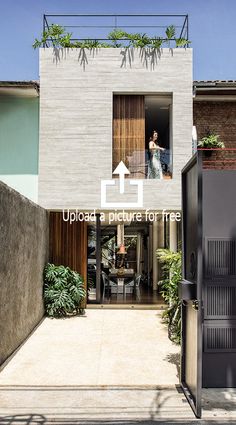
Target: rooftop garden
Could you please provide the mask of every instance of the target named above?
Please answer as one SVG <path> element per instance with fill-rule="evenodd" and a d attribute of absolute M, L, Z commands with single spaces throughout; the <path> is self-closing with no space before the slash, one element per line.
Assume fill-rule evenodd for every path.
<path fill-rule="evenodd" d="M 60 48 L 112 48 L 132 47 L 135 48 L 155 48 L 159 49 L 162 47 L 170 47 L 170 42 L 174 40 L 175 42 L 175 47 L 186 47 L 192 42 L 182 37 L 176 38 L 176 28 L 172 25 L 167 27 L 165 33 L 166 37 L 165 38 L 157 36 L 151 38 L 145 33 L 129 33 L 121 29 L 117 28 L 110 32 L 107 37 L 108 41 L 100 41 L 97 39 L 89 39 L 78 41 L 73 41 L 72 38 L 73 34 L 66 31 L 64 27 L 56 24 L 52 24 L 51 27 L 43 32 L 40 39 L 36 38 L 33 44 L 33 48 L 43 47 L 49 39 L 53 47 Z"/>
<path fill-rule="evenodd" d="M 188 47 L 191 42 L 188 38 L 188 19 L 187 15 L 45 15 L 43 23 L 43 31 L 40 38 L 35 39 L 33 45 L 35 49 L 39 47 L 70 48 L 85 48 L 89 49 L 100 48 L 143 48 L 160 49 L 163 47 L 175 48 Z M 66 20 L 66 25 L 60 23 L 62 18 Z M 175 21 L 177 19 L 175 26 L 171 21 Z M 48 20 L 53 17 L 54 21 Z M 119 17 L 120 26 L 117 21 Z M 110 22 L 114 17 L 115 21 Z M 163 26 L 163 18 L 165 20 Z M 137 29 L 142 30 L 137 32 Z"/>

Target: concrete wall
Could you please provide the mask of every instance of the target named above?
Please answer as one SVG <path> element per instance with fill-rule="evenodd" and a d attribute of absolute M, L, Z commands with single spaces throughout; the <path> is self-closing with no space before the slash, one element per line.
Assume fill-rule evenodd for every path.
<path fill-rule="evenodd" d="M 146 55 L 138 49 L 124 51 L 116 48 L 100 49 L 93 51 L 74 49 L 65 49 L 55 50 L 48 48 L 40 50 L 40 138 L 39 161 L 39 204 L 50 209 L 73 208 L 87 209 L 100 208 L 100 179 L 110 179 L 112 175 L 112 108 L 113 94 L 169 94 L 173 96 L 172 117 L 173 151 L 173 180 L 144 180 L 144 208 L 163 209 L 181 209 L 180 194 L 181 190 L 180 175 L 181 170 L 191 155 L 192 113 L 192 49 L 163 49 L 161 57 Z M 131 189 L 126 179 L 126 194 L 121 198 L 117 184 L 114 192 L 110 194 L 110 201 L 134 201 L 136 197 L 136 188 Z"/>
<path fill-rule="evenodd" d="M 48 213 L 43 209 L 22 196 L 17 192 L 0 181 L 0 297 L 0 364 L 2 364 L 24 340 L 38 323 L 41 319 L 44 313 L 43 302 L 43 268 L 48 259 Z"/>
<path fill-rule="evenodd" d="M 35 202 L 37 201 L 38 193 L 38 164 L 39 124 L 39 99 L 35 91 L 34 96 L 20 95 L 12 95 L 10 88 L 8 94 L 0 92 L 0 180 L 12 187 Z"/>

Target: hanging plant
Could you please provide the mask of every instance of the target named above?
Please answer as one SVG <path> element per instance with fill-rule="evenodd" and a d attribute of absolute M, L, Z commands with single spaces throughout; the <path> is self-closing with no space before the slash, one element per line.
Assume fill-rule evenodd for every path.
<path fill-rule="evenodd" d="M 165 42 L 170 48 L 171 42 L 175 40 L 176 45 L 175 47 L 187 47 L 191 42 L 184 38 L 175 38 L 176 30 L 173 25 L 168 26 L 165 32 L 166 38 L 155 36 L 151 38 L 145 33 L 129 33 L 119 28 L 115 29 L 108 34 L 108 42 L 99 42 L 99 40 L 91 39 L 72 41 L 72 33 L 68 33 L 64 27 L 56 24 L 53 24 L 44 31 L 40 39 L 36 38 L 33 44 L 33 48 L 35 49 L 46 45 L 48 41 L 51 42 L 53 47 L 60 48 L 58 47 L 67 48 L 83 48 L 90 49 L 104 47 L 110 47 L 121 48 L 125 47 L 142 48 L 140 49 L 147 48 L 160 49 Z"/>
<path fill-rule="evenodd" d="M 111 40 L 112 44 L 112 46 L 117 48 L 122 47 L 123 47 L 121 42 L 120 44 L 120 40 L 128 38 L 127 37 L 127 33 L 121 29 L 117 28 L 118 29 L 115 29 L 108 34 L 108 39 Z"/>
<path fill-rule="evenodd" d="M 151 44 L 154 49 L 160 49 L 163 43 L 163 39 L 159 37 L 155 37 L 151 40 Z"/>

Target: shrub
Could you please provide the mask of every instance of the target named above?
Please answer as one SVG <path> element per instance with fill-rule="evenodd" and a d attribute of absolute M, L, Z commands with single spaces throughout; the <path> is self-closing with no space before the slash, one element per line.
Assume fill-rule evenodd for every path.
<path fill-rule="evenodd" d="M 178 295 L 178 285 L 181 280 L 182 276 L 182 258 L 181 251 L 177 252 L 173 252 L 167 249 L 157 249 L 157 257 L 160 263 L 162 264 L 163 278 L 162 280 L 158 282 L 160 289 L 161 294 L 163 298 L 168 305 L 163 314 L 163 320 L 167 323 L 168 327 L 168 331 L 169 337 L 173 342 L 180 343 L 181 335 L 181 302 Z"/>
<path fill-rule="evenodd" d="M 221 148 L 221 149 L 225 148 L 225 147 L 224 143 L 220 140 L 220 136 L 215 134 L 210 134 L 205 137 L 204 137 L 199 141 L 198 146 L 200 148 L 204 148 L 208 149 L 213 148 Z"/>
<path fill-rule="evenodd" d="M 83 283 L 83 280 L 80 274 L 72 270 L 68 267 L 60 266 L 56 266 L 53 264 L 48 263 L 45 267 L 44 272 L 44 299 L 46 314 L 52 317 L 60 317 L 79 313 L 83 315 L 84 311 L 82 307 L 82 302 L 85 298 L 86 294 Z"/>

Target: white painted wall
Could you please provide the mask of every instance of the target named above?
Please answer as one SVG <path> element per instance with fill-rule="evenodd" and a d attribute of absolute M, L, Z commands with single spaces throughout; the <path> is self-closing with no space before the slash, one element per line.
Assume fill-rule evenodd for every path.
<path fill-rule="evenodd" d="M 177 210 L 181 209 L 181 170 L 191 155 L 192 125 L 192 49 L 163 49 L 161 57 L 146 57 L 146 62 L 142 59 L 140 50 L 135 49 L 128 52 L 132 57 L 122 65 L 123 55 L 121 50 L 116 48 L 98 49 L 94 51 L 85 51 L 86 58 L 80 49 L 63 49 L 41 48 L 40 53 L 40 138 L 39 161 L 39 203 L 48 209 L 78 208 L 82 210 L 100 209 L 100 180 L 112 178 L 112 107 L 113 93 L 142 94 L 172 94 L 173 98 L 172 112 L 173 116 L 173 180 L 144 180 L 144 208 Z M 136 196 L 129 187 L 129 183 L 126 179 L 126 193 L 123 197 L 124 201 L 134 201 Z M 115 194 L 110 194 L 109 200 L 121 200 L 117 186 Z"/>
<path fill-rule="evenodd" d="M 38 203 L 38 176 L 36 175 L 17 174 L 11 175 L 12 174 L 6 175 L 0 174 L 0 180 L 20 193 L 29 199 L 36 203 Z"/>

